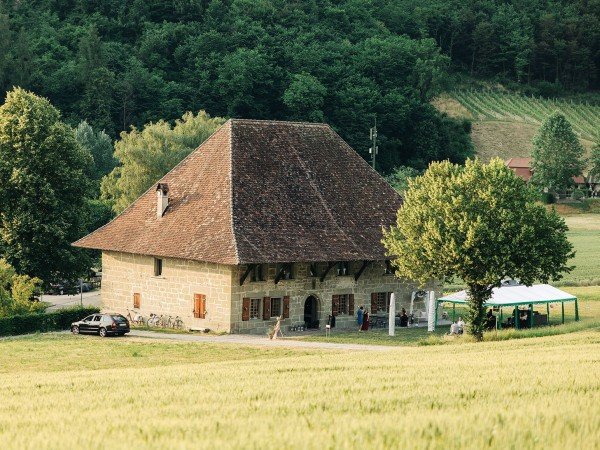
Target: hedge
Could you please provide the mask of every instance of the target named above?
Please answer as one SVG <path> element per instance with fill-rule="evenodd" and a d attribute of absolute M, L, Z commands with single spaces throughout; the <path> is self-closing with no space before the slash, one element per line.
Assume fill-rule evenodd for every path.
<path fill-rule="evenodd" d="M 18 315 L 0 318 L 0 336 L 6 336 L 42 332 L 65 330 L 69 329 L 72 322 L 78 321 L 90 314 L 99 312 L 99 309 L 95 307 L 87 307 L 83 308 L 72 308 L 59 310 L 54 312 L 37 314 Z"/>

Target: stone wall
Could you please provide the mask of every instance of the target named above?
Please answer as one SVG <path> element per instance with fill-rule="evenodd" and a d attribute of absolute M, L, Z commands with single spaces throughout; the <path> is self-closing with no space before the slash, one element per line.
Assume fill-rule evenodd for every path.
<path fill-rule="evenodd" d="M 317 298 L 319 324 L 323 329 L 332 310 L 332 295 L 354 294 L 354 309 L 336 317 L 336 329 L 351 329 L 356 327 L 355 316 L 356 309 L 361 305 L 371 312 L 371 294 L 375 292 L 394 292 L 396 296 L 396 309 L 409 309 L 411 294 L 418 287 L 413 283 L 399 280 L 392 275 L 386 275 L 384 262 L 371 263 L 356 282 L 353 275 L 360 269 L 361 262 L 350 262 L 349 275 L 338 275 L 336 266 L 330 270 L 322 283 L 320 277 L 327 266 L 325 262 L 316 266 L 318 276 L 311 276 L 309 263 L 297 263 L 293 265 L 293 279 L 284 279 L 275 284 L 276 264 L 263 265 L 265 281 L 252 281 L 249 276 L 241 287 L 240 279 L 246 270 L 246 266 L 231 266 L 163 257 L 162 275 L 154 277 L 154 257 L 114 252 L 103 252 L 103 265 L 102 298 L 104 310 L 118 312 L 126 315 L 128 309 L 133 309 L 133 295 L 138 292 L 141 296 L 141 304 L 138 310 L 146 319 L 152 313 L 169 316 L 180 316 L 187 327 L 204 328 L 224 332 L 266 334 L 277 319 L 262 320 L 262 300 L 260 304 L 260 318 L 242 321 L 242 298 L 290 297 L 290 318 L 283 320 L 283 332 L 288 331 L 290 326 L 304 324 L 304 305 L 307 298 L 312 295 Z M 193 318 L 194 294 L 204 294 L 206 298 L 206 319 Z M 429 285 L 424 288 L 439 290 L 439 286 Z"/>
<path fill-rule="evenodd" d="M 362 304 L 371 312 L 371 292 L 394 292 L 396 296 L 396 307 L 398 312 L 404 306 L 408 311 L 412 292 L 417 288 L 416 284 L 400 280 L 391 275 L 385 275 L 385 262 L 377 262 L 368 266 L 356 282 L 354 276 L 361 266 L 361 262 L 357 261 L 350 264 L 349 275 L 338 277 L 336 267 L 330 270 L 323 282 L 319 280 L 326 267 L 325 263 L 317 265 L 317 277 L 310 276 L 310 265 L 306 263 L 294 263 L 294 279 L 281 280 L 275 285 L 276 265 L 272 264 L 263 266 L 265 281 L 251 281 L 249 276 L 241 287 L 240 278 L 246 270 L 246 266 L 236 266 L 232 272 L 232 289 L 231 332 L 267 334 L 268 329 L 275 323 L 276 319 L 262 320 L 262 309 L 259 319 L 242 320 L 242 298 L 290 297 L 290 317 L 282 322 L 282 327 L 284 333 L 290 326 L 304 324 L 304 305 L 307 298 L 312 295 L 318 299 L 320 327 L 324 328 L 332 308 L 332 295 L 354 294 L 354 311 L 336 317 L 336 329 L 350 329 L 356 327 L 354 312 Z M 439 288 L 430 283 L 425 289 Z"/>
<path fill-rule="evenodd" d="M 102 285 L 102 301 L 104 310 L 127 314 L 127 309 L 133 309 L 133 293 L 141 293 L 141 303 L 139 311 L 146 319 L 151 313 L 178 316 L 182 318 L 186 327 L 208 328 L 215 331 L 230 331 L 232 266 L 169 258 L 163 258 L 162 276 L 154 276 L 154 258 L 149 256 L 112 252 L 103 252 L 102 259 L 103 280 Z M 193 318 L 194 294 L 204 294 L 206 298 L 206 319 Z"/>

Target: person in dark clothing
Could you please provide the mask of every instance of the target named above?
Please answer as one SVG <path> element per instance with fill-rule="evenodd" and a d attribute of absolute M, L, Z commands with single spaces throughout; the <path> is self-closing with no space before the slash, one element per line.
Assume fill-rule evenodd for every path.
<path fill-rule="evenodd" d="M 330 325 L 331 328 L 334 328 L 335 326 L 336 319 L 335 315 L 331 314 L 330 314 L 328 318 L 328 320 L 327 324 Z"/>
<path fill-rule="evenodd" d="M 405 308 L 402 308 L 400 318 L 400 327 L 407 327 L 408 325 L 408 319 L 409 319 L 407 314 Z"/>
<path fill-rule="evenodd" d="M 496 328 L 496 318 L 493 314 L 493 310 L 489 309 L 486 316 L 486 320 L 485 325 L 487 330 L 492 330 Z"/>

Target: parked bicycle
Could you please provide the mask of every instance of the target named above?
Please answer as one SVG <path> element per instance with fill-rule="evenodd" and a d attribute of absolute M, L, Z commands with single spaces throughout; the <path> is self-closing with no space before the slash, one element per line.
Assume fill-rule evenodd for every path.
<path fill-rule="evenodd" d="M 147 323 L 148 326 L 160 326 L 160 321 L 162 316 L 158 316 L 157 314 L 151 313 Z"/>
<path fill-rule="evenodd" d="M 176 316 L 172 323 L 172 327 L 175 329 L 181 330 L 184 329 L 184 323 L 182 319 L 178 316 Z"/>

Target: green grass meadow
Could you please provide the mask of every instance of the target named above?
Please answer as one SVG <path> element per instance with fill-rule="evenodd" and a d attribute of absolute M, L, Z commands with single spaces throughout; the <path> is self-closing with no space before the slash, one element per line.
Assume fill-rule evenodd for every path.
<path fill-rule="evenodd" d="M 574 270 L 570 273 L 565 275 L 563 282 L 583 284 L 600 285 L 600 214 L 583 214 L 564 217 L 569 228 L 568 237 L 576 252 L 576 256 L 570 263 L 576 266 Z"/>
<path fill-rule="evenodd" d="M 565 304 L 565 325 L 561 325 L 561 305 L 551 307 L 551 327 L 486 333 L 484 343 L 471 343 L 467 337 L 449 337 L 444 326 L 431 335 L 424 327 L 397 330 L 394 338 L 381 329 L 364 333 L 335 331 L 329 338 L 322 331 L 302 339 L 331 342 L 377 344 L 396 347 L 383 352 L 273 348 L 218 344 L 165 342 L 132 338 L 104 338 L 56 333 L 0 339 L 0 441 L 2 449 L 127 449 L 150 448 L 200 449 L 205 448 L 265 449 L 278 448 L 337 449 L 362 448 L 391 449 L 532 449 L 600 449 L 600 286 L 584 286 L 600 278 L 600 214 L 568 215 L 569 237 L 577 252 L 575 271 L 568 275 L 562 289 L 578 297 L 581 322 L 574 322 L 574 304 Z"/>

